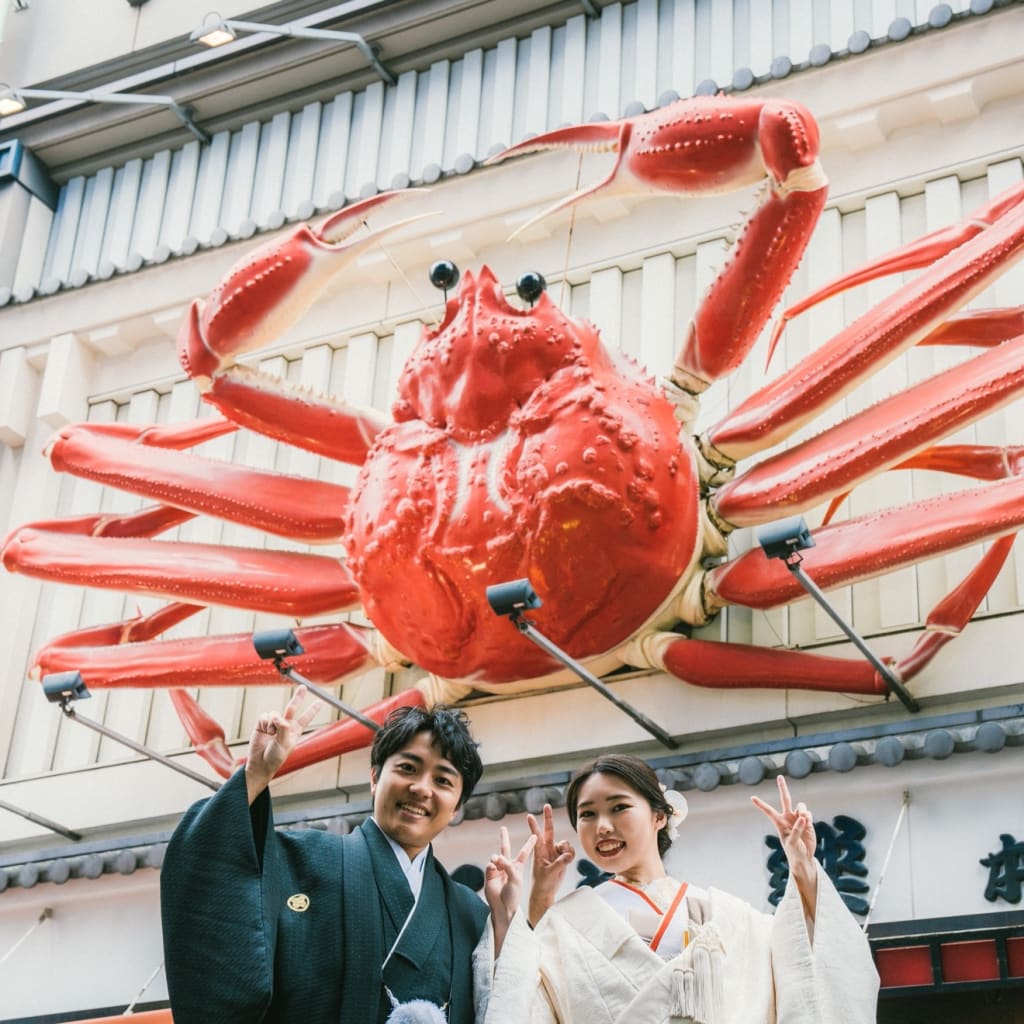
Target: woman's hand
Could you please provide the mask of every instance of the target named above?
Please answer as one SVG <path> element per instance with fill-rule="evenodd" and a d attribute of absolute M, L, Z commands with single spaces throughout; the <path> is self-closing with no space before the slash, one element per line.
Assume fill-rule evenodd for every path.
<path fill-rule="evenodd" d="M 298 686 L 283 713 L 271 712 L 262 714 L 256 723 L 250 738 L 249 752 L 245 770 L 248 797 L 250 806 L 267 786 L 296 745 L 303 731 L 313 720 L 320 709 L 322 702 L 316 701 L 303 711 L 302 707 L 309 692 L 304 686 Z"/>
<path fill-rule="evenodd" d="M 510 922 L 519 908 L 525 865 L 537 843 L 536 835 L 531 835 L 516 856 L 512 858 L 508 829 L 502 825 L 499 831 L 500 852 L 493 855 L 485 870 L 484 895 L 490 909 L 494 933 L 494 956 L 498 956 Z"/>
<path fill-rule="evenodd" d="M 562 884 L 567 867 L 576 855 L 571 843 L 565 840 L 556 842 L 554 838 L 553 815 L 551 805 L 545 804 L 543 811 L 543 824 L 539 823 L 533 815 L 527 815 L 527 821 L 532 834 L 536 841 L 534 855 L 532 879 L 528 910 L 528 919 L 531 926 L 535 926 L 553 903 Z"/>
<path fill-rule="evenodd" d="M 789 865 L 790 873 L 799 890 L 808 917 L 813 920 L 816 907 L 817 881 L 817 868 L 815 860 L 817 841 L 812 815 L 802 802 L 793 807 L 791 797 L 784 777 L 780 774 L 777 778 L 781 809 L 777 810 L 757 797 L 751 797 L 752 803 L 770 818 L 777 831 Z"/>

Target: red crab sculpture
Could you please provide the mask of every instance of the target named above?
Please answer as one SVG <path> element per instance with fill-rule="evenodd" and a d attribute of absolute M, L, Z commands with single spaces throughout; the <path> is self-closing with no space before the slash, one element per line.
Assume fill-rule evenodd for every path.
<path fill-rule="evenodd" d="M 920 270 L 908 283 L 695 439 L 688 435 L 701 391 L 745 360 L 801 258 L 827 196 L 814 120 L 790 102 L 716 97 L 687 100 L 637 118 L 558 130 L 512 148 L 503 157 L 564 146 L 616 151 L 615 167 L 605 180 L 561 205 L 602 189 L 698 196 L 764 181 L 762 197 L 685 333 L 669 384 L 664 389 L 602 344 L 593 325 L 566 316 L 543 294 L 532 309 L 511 305 L 490 270 L 465 275 L 438 328 L 426 331 L 401 376 L 392 420 L 267 379 L 235 361 L 277 338 L 376 236 L 353 237 L 369 212 L 392 197 L 379 195 L 263 246 L 232 270 L 204 303 L 195 302 L 177 343 L 183 366 L 222 416 L 177 426 L 81 425 L 61 430 L 48 449 L 54 468 L 144 496 L 157 503 L 135 514 L 33 523 L 13 531 L 2 550 L 7 569 L 53 580 L 160 595 L 170 602 L 155 615 L 59 637 L 36 655 L 35 674 L 79 669 L 89 687 L 167 687 L 196 749 L 223 775 L 236 765 L 222 732 L 183 687 L 279 683 L 277 670 L 255 654 L 250 634 L 169 640 L 160 634 L 209 602 L 301 618 L 363 609 L 373 628 L 345 622 L 299 628 L 298 672 L 330 686 L 375 664 L 420 666 L 422 683 L 364 710 L 377 721 L 395 706 L 550 684 L 566 674 L 487 606 L 488 585 L 526 576 L 544 601 L 534 620 L 544 634 L 599 676 L 626 665 L 667 671 L 688 684 L 715 687 L 793 687 L 883 695 L 887 687 L 869 662 L 689 638 L 685 626 L 702 624 L 728 603 L 771 609 L 804 595 L 785 566 L 756 550 L 726 561 L 728 533 L 839 501 L 862 481 L 894 467 L 928 468 L 983 479 L 985 485 L 820 528 L 804 565 L 822 588 L 852 583 L 968 544 L 994 539 L 975 569 L 932 613 L 916 647 L 891 670 L 908 681 L 970 620 L 1024 522 L 1021 449 L 940 445 L 945 436 L 1018 396 L 1024 387 L 1024 318 L 1020 309 L 957 312 L 1024 253 L 1024 188 L 1008 191 L 959 225 L 932 234 L 842 279 L 785 313 L 781 321 L 843 288 L 892 272 Z M 917 344 L 975 344 L 981 354 L 739 472 L 735 465 L 773 448 L 899 354 Z M 241 427 L 362 468 L 352 489 L 208 461 L 183 449 Z M 194 515 L 214 515 L 304 542 L 342 541 L 346 557 L 153 540 Z M 306 736 L 286 766 L 287 771 L 368 744 L 370 729 L 346 718 Z"/>

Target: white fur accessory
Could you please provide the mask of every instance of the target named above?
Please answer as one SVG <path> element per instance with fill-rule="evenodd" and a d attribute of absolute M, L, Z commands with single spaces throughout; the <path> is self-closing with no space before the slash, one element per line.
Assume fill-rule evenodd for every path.
<path fill-rule="evenodd" d="M 385 1024 L 446 1024 L 447 1019 L 442 1009 L 434 1003 L 424 1000 L 415 1000 L 395 1005 Z"/>
<path fill-rule="evenodd" d="M 673 809 L 666 825 L 666 832 L 670 840 L 675 841 L 678 837 L 678 827 L 686 817 L 688 813 L 688 805 L 684 796 L 675 790 L 668 790 L 664 784 L 659 784 L 666 801 Z"/>

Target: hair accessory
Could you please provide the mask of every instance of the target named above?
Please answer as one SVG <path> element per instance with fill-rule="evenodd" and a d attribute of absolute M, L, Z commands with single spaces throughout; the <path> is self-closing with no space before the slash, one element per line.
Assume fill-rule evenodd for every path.
<path fill-rule="evenodd" d="M 666 832 L 670 840 L 675 841 L 678 837 L 678 827 L 688 814 L 688 805 L 684 795 L 674 790 L 668 790 L 664 784 L 659 784 L 666 802 L 672 807 L 672 812 L 669 817 L 666 826 Z"/>

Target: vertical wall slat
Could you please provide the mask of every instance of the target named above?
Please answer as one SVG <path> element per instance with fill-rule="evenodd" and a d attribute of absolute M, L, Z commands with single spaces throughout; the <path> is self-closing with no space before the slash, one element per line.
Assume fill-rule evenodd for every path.
<path fill-rule="evenodd" d="M 128 264 L 132 233 L 137 209 L 142 175 L 142 159 L 133 159 L 116 171 L 107 222 L 103 236 L 101 257 L 97 270 L 98 277 L 107 278 L 117 270 L 124 269 Z"/>
<path fill-rule="evenodd" d="M 338 209 L 344 204 L 353 101 L 352 92 L 345 92 L 324 106 L 317 159 L 317 167 L 314 185 L 314 202 L 318 209 Z"/>
<path fill-rule="evenodd" d="M 321 105 L 318 101 L 306 104 L 298 115 L 292 119 L 291 131 L 288 143 L 281 207 L 286 216 L 291 219 L 307 219 L 314 211 L 312 200 L 321 117 Z"/>
<path fill-rule="evenodd" d="M 171 161 L 171 151 L 161 150 L 146 161 L 143 168 L 139 194 L 139 205 L 134 222 L 128 260 L 129 266 L 137 267 L 153 256 L 159 243 L 161 218 L 165 204 Z"/>
<path fill-rule="evenodd" d="M 540 133 L 548 127 L 548 99 L 551 88 L 551 62 L 552 30 L 548 25 L 534 30 L 530 37 L 528 66 L 526 88 L 527 95 L 523 133 Z"/>
<path fill-rule="evenodd" d="M 283 222 L 283 213 L 281 206 L 291 124 L 291 113 L 280 112 L 264 125 L 261 134 L 250 216 L 258 227 L 279 227 Z"/>
<path fill-rule="evenodd" d="M 553 112 L 552 127 L 581 122 L 584 118 L 584 109 L 583 104 L 584 92 L 580 85 L 585 81 L 586 61 L 587 22 L 583 14 L 569 19 L 564 29 L 564 41 L 558 87 L 559 101 L 558 109 Z M 555 75 L 559 74 L 556 66 Z"/>
<path fill-rule="evenodd" d="M 199 167 L 189 232 L 189 236 L 199 244 L 208 244 L 214 241 L 223 242 L 226 238 L 226 232 L 218 232 L 221 222 L 221 207 L 227 173 L 231 137 L 229 131 L 215 133 L 208 146 L 203 149 Z"/>
<path fill-rule="evenodd" d="M 27 300 L 41 281 L 46 260 L 48 242 L 54 225 L 55 213 L 41 201 L 33 197 L 30 202 L 17 267 L 12 285 L 12 293 L 21 300 Z"/>
<path fill-rule="evenodd" d="M 456 115 L 451 119 L 455 126 L 451 160 L 446 162 L 460 171 L 470 169 L 462 164 L 467 158 L 482 159 L 487 156 L 480 137 L 481 115 L 480 99 L 483 87 L 483 51 L 478 48 L 465 54 L 461 61 L 461 75 L 457 100 Z"/>
<path fill-rule="evenodd" d="M 60 192 L 47 259 L 45 264 L 42 285 L 44 291 L 54 291 L 60 284 L 69 277 L 87 181 L 81 176 L 70 179 Z"/>
<path fill-rule="evenodd" d="M 250 236 L 256 228 L 255 222 L 250 216 L 257 170 L 261 130 L 259 123 L 251 122 L 237 132 L 233 133 L 229 149 L 228 166 L 224 192 L 221 223 L 228 237 Z"/>
<path fill-rule="evenodd" d="M 398 77 L 397 86 L 387 91 L 380 169 L 378 184 L 383 188 L 402 188 L 409 184 L 409 170 L 413 163 L 412 150 L 416 117 L 416 94 L 417 76 L 415 72 L 407 72 Z"/>
<path fill-rule="evenodd" d="M 73 284 L 81 285 L 94 275 L 98 266 L 114 179 L 113 169 L 108 166 L 88 180 L 79 230 L 72 259 L 70 279 Z"/>
<path fill-rule="evenodd" d="M 611 3 L 601 9 L 599 26 L 598 75 L 596 112 L 603 114 L 612 119 L 618 118 L 621 113 L 621 60 L 620 56 L 622 43 L 622 5 L 618 3 Z"/>
<path fill-rule="evenodd" d="M 377 177 L 377 160 L 379 152 L 383 115 L 384 97 L 384 83 L 376 82 L 363 93 L 355 98 L 351 131 L 352 135 L 349 153 L 353 155 L 347 171 L 345 191 L 347 196 L 354 197 L 362 195 L 375 188 Z"/>
<path fill-rule="evenodd" d="M 172 159 L 157 251 L 155 258 L 166 259 L 171 253 L 181 252 L 188 230 L 198 171 L 200 152 L 198 141 L 193 141 L 174 154 Z"/>

